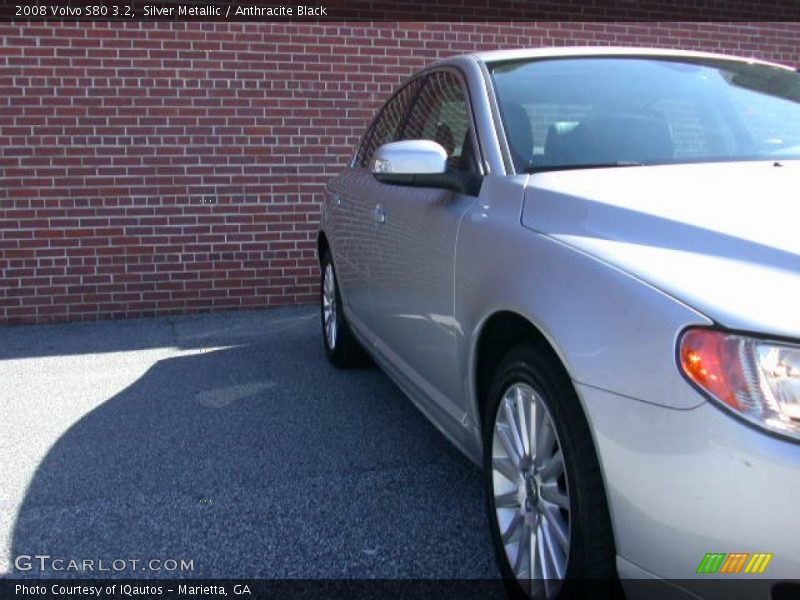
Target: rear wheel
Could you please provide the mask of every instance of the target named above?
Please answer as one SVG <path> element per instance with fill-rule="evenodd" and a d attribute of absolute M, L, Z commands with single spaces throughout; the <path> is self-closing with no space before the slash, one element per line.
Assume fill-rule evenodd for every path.
<path fill-rule="evenodd" d="M 323 343 L 328 360 L 337 367 L 344 368 L 363 365 L 367 363 L 368 359 L 363 349 L 352 333 L 343 312 L 340 292 L 330 251 L 326 251 L 321 260 L 320 305 Z"/>
<path fill-rule="evenodd" d="M 617 594 L 613 537 L 600 472 L 589 429 L 570 381 L 559 364 L 541 344 L 527 341 L 510 352 L 497 369 L 491 387 L 483 434 L 487 505 L 498 562 L 512 596 L 547 600 L 570 597 L 610 598 Z"/>

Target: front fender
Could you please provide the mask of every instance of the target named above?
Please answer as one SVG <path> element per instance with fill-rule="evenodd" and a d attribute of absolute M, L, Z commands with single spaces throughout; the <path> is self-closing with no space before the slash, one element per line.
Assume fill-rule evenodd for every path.
<path fill-rule="evenodd" d="M 679 333 L 688 325 L 711 325 L 708 318 L 670 296 L 632 276 L 579 250 L 523 227 L 515 210 L 488 212 L 480 204 L 464 218 L 457 245 L 455 312 L 462 334 L 458 340 L 460 356 L 465 359 L 464 388 L 474 417 L 479 415 L 475 386 L 476 349 L 483 325 L 491 315 L 502 310 L 515 312 L 530 321 L 550 343 L 574 381 L 648 402 L 677 409 L 690 409 L 702 402 L 681 376 L 675 361 L 675 346 Z"/>

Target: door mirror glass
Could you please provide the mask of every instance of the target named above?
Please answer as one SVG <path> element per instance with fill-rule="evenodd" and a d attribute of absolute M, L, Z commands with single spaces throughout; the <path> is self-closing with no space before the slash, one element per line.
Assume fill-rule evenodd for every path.
<path fill-rule="evenodd" d="M 380 179 L 388 182 L 395 176 L 421 175 L 444 174 L 447 169 L 447 152 L 440 144 L 427 140 L 408 140 L 388 143 L 379 147 L 373 155 L 370 167 L 371 172 Z"/>

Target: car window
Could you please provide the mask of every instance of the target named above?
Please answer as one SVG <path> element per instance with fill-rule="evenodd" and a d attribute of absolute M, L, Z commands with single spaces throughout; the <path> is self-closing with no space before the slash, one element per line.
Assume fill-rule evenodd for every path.
<path fill-rule="evenodd" d="M 469 169 L 474 161 L 470 154 L 471 143 L 465 146 L 469 132 L 468 111 L 465 92 L 457 77 L 452 72 L 440 71 L 429 75 L 414 102 L 401 138 L 410 140 L 421 139 L 435 141 L 444 147 L 448 155 L 448 166 L 452 169 Z"/>
<path fill-rule="evenodd" d="M 800 157 L 800 75 L 787 68 L 720 59 L 660 57 L 656 58 L 592 57 L 500 63 L 491 69 L 508 146 L 518 171 L 588 166 L 792 158 Z"/>
<path fill-rule="evenodd" d="M 678 160 L 699 158 L 710 155 L 723 156 L 733 151 L 737 140 L 724 126 L 718 113 L 710 110 L 700 102 L 684 98 L 664 98 L 649 105 L 646 111 L 636 111 L 663 124 L 671 139 L 672 150 L 670 158 Z M 559 141 L 566 138 L 580 123 L 591 118 L 592 114 L 602 110 L 602 104 L 580 103 L 561 103 L 544 102 L 521 105 L 525 113 L 522 118 L 531 124 L 510 123 L 510 146 L 519 162 L 526 165 L 550 164 L 569 158 L 562 155 Z M 532 132 L 532 144 L 527 146 L 518 139 L 527 126 Z M 506 121 L 512 121 L 511 113 L 513 109 L 505 106 Z"/>
<path fill-rule="evenodd" d="M 422 80 L 418 78 L 412 81 L 400 90 L 383 106 L 379 115 L 363 139 L 355 159 L 355 165 L 365 167 L 375 151 L 380 145 L 398 140 L 401 127 L 405 120 L 412 101 L 417 92 L 422 84 Z"/>
<path fill-rule="evenodd" d="M 505 124 L 510 148 L 516 163 L 527 166 L 543 162 L 546 152 L 552 156 L 554 147 L 552 142 L 555 137 L 563 135 L 575 128 L 592 110 L 592 105 L 587 103 L 543 101 L 520 104 L 506 102 L 500 109 Z"/>

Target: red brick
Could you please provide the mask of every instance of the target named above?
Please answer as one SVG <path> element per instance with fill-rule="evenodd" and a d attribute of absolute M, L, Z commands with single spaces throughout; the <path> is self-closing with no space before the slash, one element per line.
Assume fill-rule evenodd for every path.
<path fill-rule="evenodd" d="M 706 23 L 649 20 L 643 3 L 630 3 L 635 22 L 550 21 L 505 23 L 194 23 L 171 22 L 74 24 L 61 22 L 0 24 L 0 167 L 4 175 L 0 198 L 0 243 L 9 287 L 0 299 L 0 324 L 79 320 L 288 305 L 316 301 L 315 233 L 325 181 L 346 163 L 374 111 L 402 79 L 427 62 L 459 52 L 528 45 L 631 44 L 723 51 L 799 65 L 800 22 Z M 546 4 L 569 19 L 578 4 L 573 0 Z M 467 2 L 465 11 L 479 10 L 481 2 Z M 650 11 L 663 16 L 664 6 Z"/>

